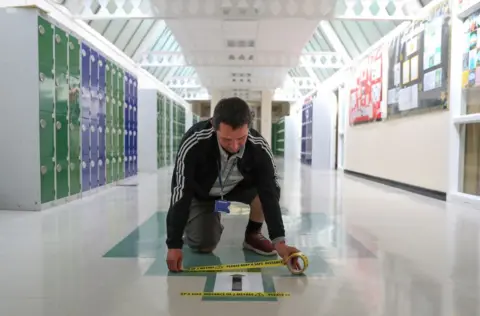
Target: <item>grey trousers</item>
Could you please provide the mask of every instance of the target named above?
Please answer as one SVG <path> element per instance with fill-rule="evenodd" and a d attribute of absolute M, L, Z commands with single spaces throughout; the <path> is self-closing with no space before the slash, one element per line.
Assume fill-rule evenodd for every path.
<path fill-rule="evenodd" d="M 189 218 L 185 230 L 185 236 L 184 241 L 191 249 L 199 251 L 205 249 L 214 249 L 220 241 L 224 228 L 221 222 L 221 214 L 214 211 L 215 201 L 202 201 L 194 198 L 191 203 L 189 214 Z M 237 187 L 225 195 L 224 199 L 231 202 L 238 202 L 250 205 L 253 200 L 257 195 L 257 190 L 254 188 L 241 189 Z"/>

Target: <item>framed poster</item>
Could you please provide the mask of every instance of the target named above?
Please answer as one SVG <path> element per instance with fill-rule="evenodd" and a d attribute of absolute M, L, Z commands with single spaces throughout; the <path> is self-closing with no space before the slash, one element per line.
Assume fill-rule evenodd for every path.
<path fill-rule="evenodd" d="M 355 70 L 355 81 L 351 90 L 350 115 L 350 125 L 369 122 L 382 119 L 381 107 L 382 97 L 382 50 L 380 47 L 370 55 L 362 60 L 359 65 Z"/>
<path fill-rule="evenodd" d="M 447 0 L 443 2 L 433 9 L 430 15 L 427 19 L 413 22 L 405 31 L 392 40 L 389 46 L 389 58 L 387 102 L 388 116 L 396 116 L 419 111 L 430 108 L 447 109 L 449 77 L 448 79 L 450 39 L 450 13 Z"/>

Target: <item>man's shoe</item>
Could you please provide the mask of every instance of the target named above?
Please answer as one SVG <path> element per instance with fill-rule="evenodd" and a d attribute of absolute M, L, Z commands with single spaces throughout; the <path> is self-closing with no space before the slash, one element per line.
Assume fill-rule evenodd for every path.
<path fill-rule="evenodd" d="M 276 255 L 277 253 L 271 241 L 269 240 L 260 233 L 251 233 L 245 235 L 245 239 L 243 243 L 243 247 L 256 253 L 261 255 L 270 256 Z"/>

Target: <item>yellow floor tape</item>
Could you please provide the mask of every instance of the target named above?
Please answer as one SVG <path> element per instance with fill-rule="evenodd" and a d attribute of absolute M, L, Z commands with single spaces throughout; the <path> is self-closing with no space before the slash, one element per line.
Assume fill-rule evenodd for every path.
<path fill-rule="evenodd" d="M 289 297 L 291 293 L 285 292 L 273 292 L 267 293 L 269 292 L 181 292 L 181 296 L 202 296 L 211 297 Z"/>
<path fill-rule="evenodd" d="M 203 266 L 184 268 L 183 271 L 188 272 L 214 272 L 231 271 L 235 271 L 249 269 L 256 269 L 261 268 L 286 266 L 291 273 L 296 275 L 303 274 L 308 267 L 308 258 L 304 254 L 300 253 L 293 253 L 288 259 L 286 265 L 282 259 L 245 263 L 205 266 Z M 302 261 L 303 265 L 299 262 Z M 295 263 L 298 263 L 295 267 Z"/>
<path fill-rule="evenodd" d="M 308 259 L 303 253 L 295 253 L 290 256 L 287 261 L 287 265 L 282 259 L 245 263 L 204 266 L 193 267 L 182 269 L 186 272 L 212 272 L 235 271 L 249 269 L 254 269 L 272 267 L 286 266 L 291 273 L 297 275 L 304 273 L 308 266 Z M 233 292 L 182 292 L 180 296 L 191 296 L 214 297 L 289 297 L 291 293 L 283 292 Z"/>

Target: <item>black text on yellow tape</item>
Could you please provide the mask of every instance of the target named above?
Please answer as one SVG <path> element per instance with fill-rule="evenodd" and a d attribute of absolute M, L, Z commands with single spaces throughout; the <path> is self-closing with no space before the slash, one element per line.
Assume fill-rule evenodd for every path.
<path fill-rule="evenodd" d="M 231 271 L 235 271 L 249 269 L 254 269 L 263 268 L 284 266 L 286 264 L 280 259 L 276 260 L 272 260 L 255 262 L 246 263 L 230 264 L 219 265 L 203 266 L 184 268 L 183 271 L 188 272 L 214 272 Z M 308 258 L 304 254 L 300 253 L 295 253 L 289 257 L 286 265 L 290 272 L 296 275 L 304 273 L 308 266 Z"/>
<path fill-rule="evenodd" d="M 181 292 L 180 295 L 183 296 L 194 296 L 219 297 L 289 297 L 291 293 L 285 292 Z"/>

